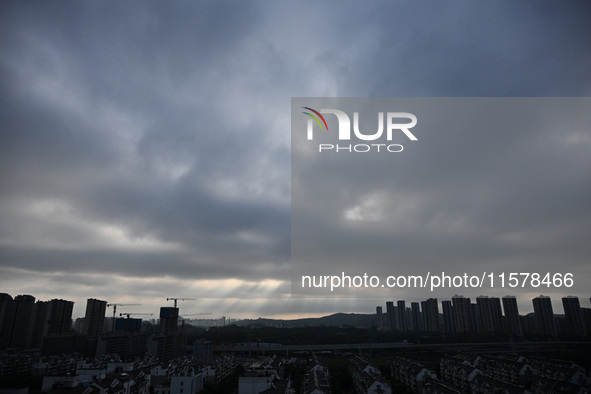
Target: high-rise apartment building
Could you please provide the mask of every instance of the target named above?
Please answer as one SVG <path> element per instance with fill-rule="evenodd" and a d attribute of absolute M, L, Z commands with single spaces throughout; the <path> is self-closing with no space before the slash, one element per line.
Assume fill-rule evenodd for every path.
<path fill-rule="evenodd" d="M 400 300 L 398 301 L 397 302 L 397 313 L 398 329 L 402 332 L 406 332 L 407 330 L 407 326 L 406 311 L 405 302 L 404 300 Z"/>
<path fill-rule="evenodd" d="M 166 335 L 171 335 L 175 333 L 178 325 L 179 309 L 175 307 L 160 307 L 160 333 Z"/>
<path fill-rule="evenodd" d="M 502 311 L 500 298 L 496 297 L 491 297 L 491 310 L 493 322 L 494 332 L 500 334 L 504 332 L 503 316 Z"/>
<path fill-rule="evenodd" d="M 439 315 L 438 302 L 437 298 L 430 298 L 425 301 L 423 312 L 423 316 L 425 324 L 425 330 L 431 332 L 437 332 L 439 324 Z"/>
<path fill-rule="evenodd" d="M 557 337 L 557 328 L 550 297 L 541 295 L 532 300 L 533 305 L 537 324 L 541 334 L 548 337 Z"/>
<path fill-rule="evenodd" d="M 100 300 L 91 298 L 87 300 L 86 311 L 84 321 L 84 327 L 83 332 L 90 338 L 97 338 L 103 335 L 105 319 L 106 308 L 107 302 Z"/>
<path fill-rule="evenodd" d="M 453 311 L 452 302 L 448 300 L 444 300 L 446 301 L 442 301 L 442 306 L 444 325 L 444 331 L 447 333 L 456 333 L 456 329 L 454 315 Z"/>
<path fill-rule="evenodd" d="M 421 317 L 420 304 L 417 302 L 412 302 L 411 305 L 411 325 L 413 330 L 416 331 L 422 331 L 423 329 L 422 316 Z"/>
<path fill-rule="evenodd" d="M 456 332 L 460 333 L 465 332 L 471 331 L 475 331 L 476 325 L 474 321 L 474 315 L 470 299 L 460 295 L 455 295 L 452 299 Z"/>
<path fill-rule="evenodd" d="M 29 332 L 27 339 L 27 347 L 35 349 L 41 348 L 43 339 L 48 336 L 57 336 L 66 334 L 70 332 L 72 327 L 72 315 L 74 302 L 61 299 L 55 299 L 48 301 L 39 301 L 34 305 L 31 320 Z"/>
<path fill-rule="evenodd" d="M 28 295 L 18 295 L 12 300 L 5 299 L 5 308 L 4 315 L 2 319 L 2 344 L 4 348 L 23 349 L 27 347 L 27 343 L 30 330 L 32 314 L 35 303 L 35 297 Z"/>
<path fill-rule="evenodd" d="M 520 319 L 516 297 L 508 295 L 502 298 L 505 321 L 506 332 L 510 335 L 517 339 L 523 338 L 523 332 Z"/>
<path fill-rule="evenodd" d="M 586 334 L 586 328 L 584 323 L 583 316 L 578 297 L 572 296 L 562 297 L 562 301 L 565 315 L 567 329 L 569 335 L 580 337 L 584 337 Z"/>
<path fill-rule="evenodd" d="M 4 349 L 8 347 L 9 337 L 11 329 L 12 322 L 10 320 L 8 312 L 13 301 L 13 297 L 6 293 L 0 293 L 0 349 Z"/>
<path fill-rule="evenodd" d="M 478 312 L 480 333 L 494 333 L 491 300 L 488 296 L 481 296 L 476 297 L 476 303 Z"/>
<path fill-rule="evenodd" d="M 74 302 L 61 299 L 55 299 L 48 301 L 49 307 L 47 325 L 47 331 L 48 335 L 62 335 L 70 332 L 72 328 L 72 315 Z"/>
<path fill-rule="evenodd" d="M 387 323 L 388 321 L 387 329 L 391 332 L 395 330 L 395 313 L 396 313 L 393 301 L 388 301 L 386 303 Z"/>

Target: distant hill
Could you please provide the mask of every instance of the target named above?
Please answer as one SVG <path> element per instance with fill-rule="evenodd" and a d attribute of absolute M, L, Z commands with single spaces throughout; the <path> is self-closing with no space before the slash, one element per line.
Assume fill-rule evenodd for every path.
<path fill-rule="evenodd" d="M 336 314 L 331 315 L 318 318 L 307 318 L 290 320 L 276 319 L 267 319 L 263 318 L 255 319 L 247 319 L 236 322 L 237 325 L 242 326 L 255 326 L 264 327 L 266 326 L 275 327 L 335 327 L 350 326 L 358 328 L 368 328 L 372 326 L 376 316 L 375 314 L 336 313 Z"/>

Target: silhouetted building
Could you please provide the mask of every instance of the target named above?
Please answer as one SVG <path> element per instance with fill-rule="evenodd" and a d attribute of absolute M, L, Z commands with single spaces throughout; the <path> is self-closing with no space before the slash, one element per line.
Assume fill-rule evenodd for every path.
<path fill-rule="evenodd" d="M 97 338 L 103 335 L 104 329 L 105 317 L 107 301 L 90 298 L 87 301 L 86 311 L 84 321 L 84 328 L 83 332 L 90 338 Z"/>
<path fill-rule="evenodd" d="M 72 315 L 74 303 L 73 301 L 68 301 L 60 299 L 55 299 L 48 301 L 49 305 L 47 326 L 47 335 L 62 335 L 70 332 L 72 327 Z"/>
<path fill-rule="evenodd" d="M 4 308 L 4 315 L 2 319 L 2 342 L 5 349 L 22 349 L 26 348 L 31 324 L 31 319 L 35 302 L 35 297 L 28 295 L 18 295 L 12 300 L 5 296 L 3 304 L 5 303 Z"/>
<path fill-rule="evenodd" d="M 532 300 L 533 305 L 537 323 L 539 327 L 540 332 L 543 336 L 552 337 L 557 337 L 557 329 L 550 297 L 541 295 Z"/>
<path fill-rule="evenodd" d="M 179 309 L 175 307 L 160 307 L 160 333 L 166 335 L 170 335 L 174 334 L 177 330 L 179 313 Z"/>
<path fill-rule="evenodd" d="M 438 302 L 437 298 L 430 298 L 425 301 L 423 312 L 423 317 L 425 326 L 425 330 L 431 332 L 437 332 L 438 330 L 439 311 L 438 306 Z"/>
<path fill-rule="evenodd" d="M 9 337 L 11 330 L 12 323 L 10 319 L 7 311 L 12 303 L 14 299 L 9 294 L 5 293 L 0 293 L 0 349 L 8 348 Z"/>
<path fill-rule="evenodd" d="M 126 317 L 128 318 L 115 318 L 115 332 L 140 332 L 142 325 L 142 319 L 134 318 Z"/>
<path fill-rule="evenodd" d="M 97 356 L 108 354 L 117 354 L 123 359 L 127 358 L 142 357 L 148 350 L 148 340 L 149 342 L 148 334 L 135 332 L 137 333 L 129 333 L 126 335 L 116 335 L 104 336 L 98 339 L 96 351 Z"/>
<path fill-rule="evenodd" d="M 26 348 L 41 349 L 43 337 L 48 334 L 48 327 L 47 323 L 48 319 L 49 302 L 38 301 L 38 302 L 34 304 L 31 315 L 31 319 L 27 337 Z"/>
<path fill-rule="evenodd" d="M 583 317 L 578 297 L 572 296 L 562 297 L 562 301 L 565 315 L 567 332 L 568 335 L 579 337 L 584 337 L 586 334 L 586 328 L 584 324 Z"/>
<path fill-rule="evenodd" d="M 411 305 L 411 325 L 413 330 L 416 331 L 422 331 L 423 329 L 422 318 L 420 308 L 420 304 L 417 302 L 412 302 Z"/>
<path fill-rule="evenodd" d="M 147 349 L 148 353 L 154 355 L 160 359 L 166 361 L 184 355 L 186 347 L 186 338 L 181 330 L 178 329 L 179 308 L 175 307 L 160 307 L 160 335 L 151 336 L 147 344 Z"/>
<path fill-rule="evenodd" d="M 43 338 L 50 336 L 63 335 L 71 332 L 72 320 L 72 314 L 74 302 L 70 301 L 54 299 L 50 301 L 39 301 L 34 305 L 31 316 L 31 321 L 27 338 L 27 348 L 40 349 L 42 345 Z"/>
<path fill-rule="evenodd" d="M 535 313 L 529 313 L 524 316 L 520 316 L 520 321 L 524 336 L 525 335 L 540 335 L 541 332 L 538 325 L 537 320 Z"/>
<path fill-rule="evenodd" d="M 405 301 L 403 300 L 399 300 L 398 302 L 397 300 L 397 305 L 398 327 L 401 332 L 406 332 L 407 330 L 407 325 L 406 312 Z"/>
<path fill-rule="evenodd" d="M 581 308 L 581 312 L 584 324 L 586 330 L 586 334 L 587 336 L 591 336 L 591 309 L 589 308 Z"/>
<path fill-rule="evenodd" d="M 451 301 L 445 300 L 447 301 L 442 301 L 442 305 L 444 325 L 444 329 L 446 333 L 456 333 L 455 319 L 454 318 L 453 309 Z"/>
<path fill-rule="evenodd" d="M 478 308 L 476 303 L 472 303 L 470 304 L 472 313 L 470 317 L 471 317 L 472 330 L 470 331 L 479 332 L 480 332 L 480 324 L 479 317 Z"/>
<path fill-rule="evenodd" d="M 8 344 L 8 334 L 10 331 L 10 325 L 6 316 L 6 311 L 13 300 L 11 295 L 4 293 L 0 293 L 0 349 L 5 348 Z"/>
<path fill-rule="evenodd" d="M 388 301 L 386 304 L 386 309 L 388 326 L 388 330 L 392 332 L 393 331 L 395 330 L 395 308 L 393 302 L 394 301 Z"/>
<path fill-rule="evenodd" d="M 212 362 L 214 358 L 214 351 L 213 342 L 202 339 L 200 340 L 196 340 L 193 345 L 192 348 L 193 355 L 197 363 L 202 365 L 206 365 Z"/>
<path fill-rule="evenodd" d="M 186 338 L 182 335 L 155 335 L 150 337 L 147 343 L 147 352 L 152 355 L 156 356 L 160 360 L 167 361 L 184 355 L 186 346 Z"/>
<path fill-rule="evenodd" d="M 454 317 L 455 322 L 456 330 L 459 333 L 471 331 L 475 331 L 474 316 L 470 299 L 460 295 L 456 295 L 452 297 Z"/>
<path fill-rule="evenodd" d="M 479 322 L 479 332 L 484 333 L 503 333 L 502 324 L 502 314 L 500 302 L 500 299 L 496 297 L 489 298 L 488 296 L 479 296 L 476 300 Z"/>
<path fill-rule="evenodd" d="M 424 331 L 428 331 L 427 314 L 426 315 L 427 307 L 427 301 L 425 300 L 420 302 L 420 305 L 422 313 L 422 330 Z"/>
<path fill-rule="evenodd" d="M 382 308 L 381 306 L 377 306 L 376 309 L 376 314 L 377 318 L 376 325 L 377 329 L 380 330 L 383 328 L 383 313 Z"/>
<path fill-rule="evenodd" d="M 494 328 L 493 323 L 492 312 L 491 299 L 487 296 L 481 296 L 476 297 L 476 301 L 480 326 L 479 333 L 494 333 Z"/>
<path fill-rule="evenodd" d="M 507 333 L 517 339 L 523 338 L 523 332 L 520 319 L 516 297 L 512 296 L 506 296 L 502 298 L 504 314 L 505 315 L 506 329 Z"/>
<path fill-rule="evenodd" d="M 504 332 L 504 323 L 502 311 L 500 298 L 496 297 L 491 297 L 491 309 L 493 321 L 493 327 L 495 332 L 500 334 Z"/>

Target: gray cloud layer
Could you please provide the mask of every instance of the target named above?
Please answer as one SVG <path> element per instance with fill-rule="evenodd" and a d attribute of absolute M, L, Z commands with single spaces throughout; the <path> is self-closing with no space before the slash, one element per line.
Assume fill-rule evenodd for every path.
<path fill-rule="evenodd" d="M 3 290 L 13 294 L 29 292 L 40 297 L 69 297 L 81 304 L 85 297 L 115 298 L 152 297 L 155 306 L 168 296 L 211 296 L 220 305 L 213 293 L 242 301 L 222 301 L 227 311 L 266 314 L 328 312 L 349 308 L 327 302 L 311 305 L 284 299 L 289 290 L 282 281 L 289 279 L 290 180 L 289 109 L 291 96 L 585 96 L 590 94 L 589 4 L 580 1 L 566 4 L 497 2 L 484 5 L 462 2 L 442 3 L 374 2 L 362 5 L 356 2 L 279 4 L 251 2 L 157 3 L 7 2 L 0 9 L 0 273 Z M 515 187 L 526 188 L 523 180 L 500 161 L 493 141 L 467 140 L 476 153 L 443 158 L 435 155 L 412 175 L 421 182 L 405 181 L 406 191 L 420 200 L 422 216 L 445 204 L 449 213 L 465 208 L 454 196 L 463 189 L 469 194 L 473 176 L 487 176 L 489 189 L 504 190 L 484 206 L 491 211 L 474 211 L 466 221 L 495 224 L 495 212 L 509 208 L 516 230 L 523 221 L 533 226 L 536 211 L 547 211 L 538 224 L 555 223 L 584 239 L 588 214 L 584 201 L 589 194 L 588 163 L 541 148 L 540 154 L 555 161 L 520 156 L 519 140 L 515 140 L 513 160 L 532 167 L 529 176 L 543 179 L 550 174 L 560 187 L 544 191 L 549 199 L 537 200 L 538 190 L 524 189 L 528 201 L 516 206 Z M 237 279 L 231 295 L 221 289 L 205 294 L 185 286 L 194 281 Z M 472 233 L 474 254 L 486 253 L 488 232 Z M 549 246 L 579 241 L 549 232 L 542 235 Z M 491 162 L 489 175 L 469 170 L 474 160 Z M 547 210 L 550 199 L 562 202 L 564 210 Z M 580 151 L 588 147 L 588 132 L 582 131 Z M 159 292 L 155 290 L 161 277 L 168 284 Z M 273 294 L 273 300 L 258 300 L 260 293 Z M 454 181 L 449 196 L 441 192 L 449 182 Z M 445 238 L 434 236 L 430 242 L 445 243 Z M 180 283 L 171 295 L 169 283 Z M 434 166 L 450 173 L 432 173 Z M 438 196 L 429 193 L 436 184 Z M 272 284 L 256 285 L 267 278 Z M 479 189 L 482 198 L 490 193 Z"/>
<path fill-rule="evenodd" d="M 508 291 L 533 291 L 586 294 L 586 285 L 591 279 L 587 265 L 591 251 L 588 240 L 591 229 L 591 212 L 586 201 L 591 194 L 591 160 L 588 153 L 591 149 L 590 117 L 591 100 L 571 98 L 558 99 L 496 98 L 375 99 L 369 108 L 362 108 L 370 99 L 317 99 L 303 98 L 294 103 L 292 166 L 292 244 L 295 284 L 301 283 L 301 275 L 339 275 L 343 271 L 349 275 L 380 275 L 383 281 L 388 275 L 464 274 L 497 273 L 493 294 L 503 295 Z M 329 132 L 316 130 L 313 142 L 305 139 L 307 116 L 297 114 L 306 104 L 315 108 L 337 108 L 349 114 L 359 110 L 359 117 L 371 118 L 371 124 L 360 129 L 375 131 L 377 111 L 403 109 L 416 115 L 420 122 L 412 130 L 419 138 L 418 142 L 396 136 L 389 142 L 384 137 L 375 141 L 337 140 L 336 133 L 340 130 L 332 115 L 326 115 Z M 551 273 L 573 273 L 576 286 L 555 290 L 545 285 L 515 289 L 500 288 L 500 272 Z M 362 149 L 372 143 L 401 143 L 406 147 L 402 153 L 388 153 L 384 147 L 380 153 L 348 153 L 341 148 L 359 143 Z M 425 289 L 382 289 L 378 287 L 365 295 L 421 298 Z M 340 145 L 341 151 L 328 150 L 318 153 L 319 143 Z M 489 280 L 482 290 L 460 289 L 456 292 L 491 292 Z M 444 298 L 455 290 L 448 289 L 429 294 Z M 347 293 L 362 295 L 360 289 Z"/>

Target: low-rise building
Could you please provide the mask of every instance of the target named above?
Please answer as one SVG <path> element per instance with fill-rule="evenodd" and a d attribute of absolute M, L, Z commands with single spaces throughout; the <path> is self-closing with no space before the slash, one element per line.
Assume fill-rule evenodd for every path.
<path fill-rule="evenodd" d="M 441 376 L 443 381 L 459 390 L 461 393 L 471 393 L 471 381 L 482 372 L 467 361 L 457 357 L 451 356 L 445 356 L 441 359 L 440 366 Z"/>
<path fill-rule="evenodd" d="M 392 363 L 392 374 L 394 378 L 414 392 L 420 392 L 421 389 L 424 382 L 427 377 L 432 378 L 436 378 L 436 374 L 422 365 L 412 360 L 405 359 L 400 357 L 395 357 Z"/>
<path fill-rule="evenodd" d="M 305 394 L 329 394 L 332 392 L 330 382 L 330 373 L 327 367 L 321 364 L 315 354 L 312 354 L 311 362 L 308 366 L 308 373 L 304 377 L 302 388 L 302 392 Z"/>
<path fill-rule="evenodd" d="M 352 378 L 355 388 L 357 394 L 391 394 L 391 387 L 388 381 L 383 377 L 378 369 L 363 358 L 355 355 L 354 358 L 350 360 L 349 367 L 349 372 Z"/>

